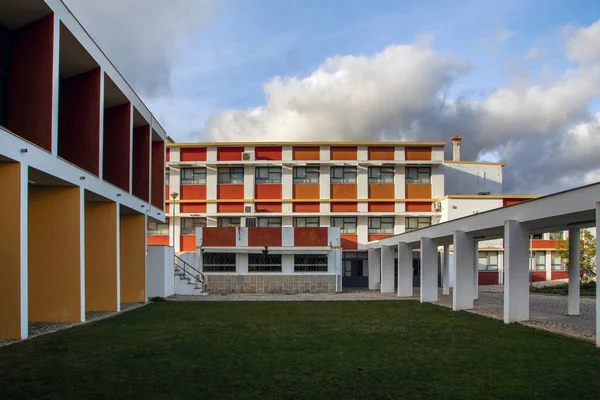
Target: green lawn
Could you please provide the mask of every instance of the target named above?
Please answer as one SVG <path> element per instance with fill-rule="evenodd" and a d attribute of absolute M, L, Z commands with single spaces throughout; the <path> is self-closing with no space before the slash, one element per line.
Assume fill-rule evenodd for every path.
<path fill-rule="evenodd" d="M 171 398 L 192 399 L 308 399 L 331 398 L 356 399 L 434 399 L 538 399 L 599 398 L 600 351 L 591 344 L 516 325 L 507 326 L 501 322 L 464 312 L 455 313 L 446 308 L 409 301 L 383 301 L 379 302 L 338 302 L 158 303 L 103 321 L 86 325 L 0 349 L 0 399 L 40 399 L 53 398 L 76 399 L 100 398 L 161 399 Z"/>
<path fill-rule="evenodd" d="M 530 290 L 535 293 L 545 293 L 563 295 L 568 295 L 568 284 L 560 284 L 560 285 L 544 287 L 534 287 Z M 580 286 L 580 296 L 589 296 L 596 297 L 596 282 L 590 282 L 588 283 L 582 283 Z"/>

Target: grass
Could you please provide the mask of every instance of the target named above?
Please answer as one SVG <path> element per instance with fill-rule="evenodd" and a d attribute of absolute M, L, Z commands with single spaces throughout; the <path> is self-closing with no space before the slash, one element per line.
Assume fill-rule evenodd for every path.
<path fill-rule="evenodd" d="M 600 381 L 595 378 L 600 370 L 600 351 L 591 344 L 516 325 L 505 325 L 501 322 L 464 312 L 453 312 L 446 308 L 409 301 L 384 301 L 380 302 L 311 302 L 185 303 L 161 302 L 105 320 L 34 339 L 0 349 L 0 399 L 54 398 L 187 399 L 308 399 L 331 398 L 358 399 L 478 399 L 501 399 L 596 398 L 600 390 Z"/>
<path fill-rule="evenodd" d="M 531 288 L 531 291 L 537 293 L 544 293 L 561 295 L 568 296 L 568 284 L 560 284 L 555 286 L 541 287 L 535 287 Z M 580 295 L 585 296 L 596 297 L 596 282 L 590 282 L 588 283 L 582 283 L 580 286 Z"/>

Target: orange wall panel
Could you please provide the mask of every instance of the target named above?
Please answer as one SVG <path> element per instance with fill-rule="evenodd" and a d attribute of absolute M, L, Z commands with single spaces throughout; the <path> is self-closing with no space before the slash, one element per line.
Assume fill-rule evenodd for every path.
<path fill-rule="evenodd" d="M 503 199 L 503 206 L 509 206 L 520 203 L 521 202 L 528 200 L 526 199 Z"/>
<path fill-rule="evenodd" d="M 165 206 L 165 213 L 168 213 L 166 214 L 170 213 L 170 203 L 166 203 Z"/>
<path fill-rule="evenodd" d="M 282 199 L 282 184 L 256 184 L 255 187 L 255 199 Z"/>
<path fill-rule="evenodd" d="M 556 246 L 558 242 L 557 240 L 549 240 L 533 239 L 532 242 L 532 248 L 535 249 L 543 249 L 556 248 Z"/>
<path fill-rule="evenodd" d="M 331 184 L 331 199 L 357 199 L 357 184 Z"/>
<path fill-rule="evenodd" d="M 405 159 L 409 161 L 426 160 L 432 160 L 432 151 L 431 147 L 405 147 Z"/>
<path fill-rule="evenodd" d="M 331 212 L 357 212 L 357 204 L 359 203 L 353 202 L 331 202 L 330 206 Z"/>
<path fill-rule="evenodd" d="M 330 160 L 357 160 L 357 146 L 330 146 Z"/>
<path fill-rule="evenodd" d="M 369 234 L 368 237 L 368 241 L 373 241 L 383 239 L 394 235 L 390 234 Z"/>
<path fill-rule="evenodd" d="M 374 199 L 395 199 L 395 185 L 387 183 L 378 183 L 376 184 L 369 184 L 369 198 Z"/>
<path fill-rule="evenodd" d="M 181 203 L 180 206 L 180 213 L 206 213 L 206 209 L 207 209 L 206 203 Z"/>
<path fill-rule="evenodd" d="M 255 211 L 258 212 L 282 212 L 282 203 L 266 203 L 256 202 L 255 205 Z"/>
<path fill-rule="evenodd" d="M 405 208 L 407 212 L 430 212 L 432 211 L 432 207 L 431 203 L 427 202 L 406 202 L 405 204 Z"/>
<path fill-rule="evenodd" d="M 304 227 L 300 228 L 294 228 L 294 245 L 299 247 L 302 246 L 328 246 L 328 228 L 312 227 Z"/>
<path fill-rule="evenodd" d="M 377 202 L 375 203 L 369 203 L 369 212 L 394 212 L 395 210 L 395 203 L 393 202 Z"/>
<path fill-rule="evenodd" d="M 180 238 L 180 250 L 186 252 L 195 252 L 196 250 L 196 236 L 194 235 L 181 235 Z"/>
<path fill-rule="evenodd" d="M 316 183 L 303 183 L 299 184 L 293 184 L 293 199 L 306 199 L 313 200 L 320 199 L 320 184 Z"/>
<path fill-rule="evenodd" d="M 406 191 L 405 189 L 406 196 L 405 194 L 406 199 L 430 199 L 432 190 L 431 184 L 406 184 Z"/>
<path fill-rule="evenodd" d="M 256 146 L 255 149 L 255 160 L 282 160 L 282 146 Z"/>
<path fill-rule="evenodd" d="M 170 150 L 168 147 L 166 150 L 166 161 L 169 162 L 170 160 Z"/>
<path fill-rule="evenodd" d="M 147 242 L 149 246 L 152 245 L 165 245 L 167 246 L 171 244 L 169 241 L 169 236 L 165 235 L 149 235 L 147 238 Z"/>
<path fill-rule="evenodd" d="M 341 234 L 341 245 L 344 251 L 345 250 L 354 250 L 358 249 L 358 235 L 356 234 Z"/>
<path fill-rule="evenodd" d="M 242 158 L 242 154 L 244 151 L 244 147 L 218 147 L 217 150 L 217 161 L 240 161 Z"/>
<path fill-rule="evenodd" d="M 568 272 L 566 271 L 552 271 L 551 274 L 551 280 L 563 279 L 567 279 L 568 277 Z"/>
<path fill-rule="evenodd" d="M 217 206 L 217 212 L 220 213 L 240 213 L 244 211 L 244 203 L 219 203 Z"/>
<path fill-rule="evenodd" d="M 320 203 L 314 202 L 300 202 L 296 203 L 293 203 L 293 211 L 296 212 L 319 212 L 320 210 Z"/>
<path fill-rule="evenodd" d="M 206 161 L 207 157 L 207 149 L 204 147 L 192 147 L 188 148 L 180 148 L 180 161 Z"/>
<path fill-rule="evenodd" d="M 320 146 L 293 146 L 293 160 L 320 160 Z"/>
<path fill-rule="evenodd" d="M 546 279 L 546 271 L 533 271 L 532 274 L 532 280 L 535 282 L 541 281 L 545 281 Z"/>
<path fill-rule="evenodd" d="M 391 147 L 368 147 L 368 160 L 394 160 L 395 156 L 395 151 L 394 147 L 390 146 Z"/>
<path fill-rule="evenodd" d="M 206 199 L 206 185 L 199 185 L 193 184 L 195 185 L 180 185 L 180 200 L 191 200 Z"/>
<path fill-rule="evenodd" d="M 262 247 L 267 246 L 280 247 L 282 244 L 282 228 L 278 227 L 248 227 L 248 246 L 255 247 Z"/>
<path fill-rule="evenodd" d="M 221 246 L 234 247 L 236 246 L 236 227 L 208 227 L 202 229 L 203 241 L 201 246 L 208 247 L 217 247 Z"/>
<path fill-rule="evenodd" d="M 171 186 L 167 185 L 165 187 L 165 199 L 167 200 L 171 200 L 170 193 L 170 187 Z"/>
<path fill-rule="evenodd" d="M 220 199 L 225 199 L 225 200 L 229 199 L 244 200 L 244 184 L 221 184 L 217 186 L 217 198 Z"/>

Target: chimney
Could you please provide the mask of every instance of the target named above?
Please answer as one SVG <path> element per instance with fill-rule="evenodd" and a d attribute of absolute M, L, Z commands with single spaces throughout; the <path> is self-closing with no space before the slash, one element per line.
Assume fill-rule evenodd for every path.
<path fill-rule="evenodd" d="M 460 161 L 461 159 L 461 137 L 457 136 L 453 136 L 452 139 L 453 160 L 454 161 Z"/>

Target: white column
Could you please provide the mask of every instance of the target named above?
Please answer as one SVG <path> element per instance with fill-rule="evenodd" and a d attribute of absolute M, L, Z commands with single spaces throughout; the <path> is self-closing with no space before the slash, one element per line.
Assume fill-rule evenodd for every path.
<path fill-rule="evenodd" d="M 464 231 L 454 231 L 453 236 L 455 279 L 453 293 L 453 310 L 473 309 L 473 297 L 472 293 L 473 283 L 473 254 L 475 247 L 473 239 Z"/>
<path fill-rule="evenodd" d="M 394 191 L 396 199 L 404 199 L 406 195 L 405 194 L 405 167 L 402 165 L 395 165 L 394 182 Z M 405 212 L 406 208 L 404 202 L 395 202 L 395 212 Z M 398 157 L 402 157 L 402 161 L 404 158 L 404 154 L 403 149 L 400 155 L 398 150 L 396 150 L 396 158 L 398 161 Z M 399 146 L 396 146 L 396 149 L 403 148 Z M 404 232 L 404 230 L 401 231 Z"/>
<path fill-rule="evenodd" d="M 381 265 L 381 249 L 368 249 L 368 286 L 370 290 L 376 290 L 378 285 L 380 281 Z"/>
<path fill-rule="evenodd" d="M 449 287 L 450 289 L 449 280 L 450 276 L 449 253 L 449 246 L 450 245 L 446 244 L 443 247 L 443 293 L 444 295 L 448 295 L 450 294 Z"/>
<path fill-rule="evenodd" d="M 569 260 L 568 283 L 568 315 L 580 315 L 580 229 L 576 228 L 573 228 L 569 230 Z"/>
<path fill-rule="evenodd" d="M 395 284 L 394 279 L 394 246 L 381 246 L 381 293 L 393 293 Z"/>
<path fill-rule="evenodd" d="M 368 199 L 369 197 L 368 169 L 368 167 L 360 164 L 357 168 L 357 199 Z M 368 202 L 358 202 L 357 208 L 358 212 L 368 212 Z"/>
<path fill-rule="evenodd" d="M 320 199 L 325 200 L 330 199 L 330 165 L 326 165 L 322 164 L 320 167 Z M 330 202 L 320 202 L 320 213 L 326 213 L 330 212 Z M 328 149 L 326 153 L 321 149 L 321 154 L 322 160 L 325 154 L 326 154 L 329 160 L 329 147 L 327 146 Z"/>
<path fill-rule="evenodd" d="M 357 216 L 357 229 L 358 249 L 361 250 L 365 249 L 365 245 L 368 241 L 368 216 Z"/>
<path fill-rule="evenodd" d="M 436 302 L 438 299 L 438 261 L 437 246 L 431 238 L 422 237 L 420 240 L 421 265 L 420 284 L 420 302 Z"/>
<path fill-rule="evenodd" d="M 597 284 L 596 287 L 596 346 L 600 348 L 600 285 Z M 596 237 L 600 232 L 600 202 L 596 202 Z M 595 273 L 598 278 L 600 270 L 598 266 L 599 261 L 597 256 L 596 259 L 596 264 Z"/>
<path fill-rule="evenodd" d="M 504 262 L 504 252 L 502 251 L 498 251 L 498 284 L 503 284 L 503 280 Z"/>
<path fill-rule="evenodd" d="M 398 243 L 398 297 L 413 297 L 413 254 L 412 249 L 407 243 Z"/>
<path fill-rule="evenodd" d="M 504 232 L 505 259 L 504 300 L 504 323 L 511 323 L 528 320 L 529 318 L 529 231 L 516 220 L 505 221 Z"/>
<path fill-rule="evenodd" d="M 551 276 L 552 270 L 552 255 L 551 257 L 552 252 L 550 251 L 546 251 L 545 266 L 546 264 L 546 279 L 547 281 L 552 280 Z"/>
<path fill-rule="evenodd" d="M 291 166 L 284 165 L 282 168 L 282 200 L 292 199 L 293 195 L 293 170 Z M 283 202 L 282 207 L 282 213 L 292 213 L 293 208 L 293 204 L 290 202 Z"/>
<path fill-rule="evenodd" d="M 478 263 L 478 255 L 479 249 L 478 251 L 479 246 L 478 241 L 474 241 L 473 258 L 474 258 L 473 263 L 473 299 L 476 300 L 478 299 L 478 287 L 479 285 L 478 281 L 479 276 Z"/>

